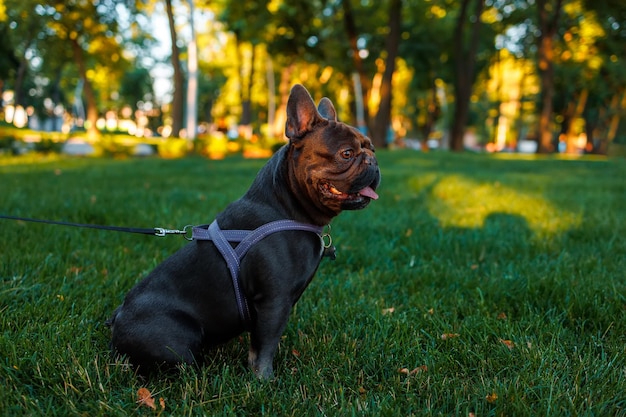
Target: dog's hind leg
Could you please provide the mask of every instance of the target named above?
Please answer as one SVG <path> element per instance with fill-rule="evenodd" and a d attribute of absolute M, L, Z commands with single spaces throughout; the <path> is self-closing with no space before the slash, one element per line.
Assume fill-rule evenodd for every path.
<path fill-rule="evenodd" d="M 116 354 L 126 355 L 132 364 L 139 366 L 142 371 L 148 370 L 165 365 L 171 366 L 180 363 L 195 364 L 201 352 L 203 336 L 200 326 L 188 315 L 181 311 L 170 311 L 166 314 L 140 318 L 136 316 L 131 318 L 126 317 L 123 311 L 118 311 L 117 315 L 113 318 L 111 327 L 112 331 L 112 346 Z"/>

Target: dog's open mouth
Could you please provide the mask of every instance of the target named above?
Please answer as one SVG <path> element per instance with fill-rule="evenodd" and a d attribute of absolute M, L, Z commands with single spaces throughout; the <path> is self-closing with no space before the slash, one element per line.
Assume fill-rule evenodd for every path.
<path fill-rule="evenodd" d="M 345 193 L 339 190 L 333 185 L 329 183 L 323 183 L 321 186 L 322 192 L 328 196 L 342 200 L 357 200 L 366 197 L 374 200 L 378 199 L 378 196 L 372 187 L 367 186 L 355 193 Z"/>

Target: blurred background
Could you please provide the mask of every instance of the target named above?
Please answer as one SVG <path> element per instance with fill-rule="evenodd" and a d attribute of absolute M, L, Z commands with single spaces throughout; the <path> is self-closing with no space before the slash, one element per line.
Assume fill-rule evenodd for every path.
<path fill-rule="evenodd" d="M 83 154 L 124 153 L 178 156 L 194 151 L 217 158 L 239 151 L 250 157 L 265 156 L 284 142 L 285 104 L 292 84 L 303 83 L 317 100 L 326 95 L 334 101 L 341 119 L 368 134 L 379 148 L 443 149 L 497 152 L 626 154 L 626 2 L 619 0 L 221 0 L 210 1 L 157 0 L 82 0 L 38 2 L 30 0 L 0 0 L 0 153 L 20 154 L 34 150 Z"/>

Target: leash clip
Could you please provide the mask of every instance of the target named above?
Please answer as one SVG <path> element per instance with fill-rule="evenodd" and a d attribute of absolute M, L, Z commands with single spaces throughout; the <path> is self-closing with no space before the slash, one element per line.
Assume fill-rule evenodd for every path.
<path fill-rule="evenodd" d="M 172 229 L 168 229 L 156 227 L 154 229 L 154 235 L 158 237 L 163 237 L 167 235 L 174 234 L 183 235 L 183 237 L 187 240 L 192 240 L 192 237 L 189 235 L 190 229 L 194 226 L 190 225 L 186 225 L 182 230 Z"/>

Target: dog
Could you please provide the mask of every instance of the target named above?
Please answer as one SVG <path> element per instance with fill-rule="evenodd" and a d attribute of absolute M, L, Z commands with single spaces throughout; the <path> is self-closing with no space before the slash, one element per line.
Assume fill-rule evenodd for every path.
<path fill-rule="evenodd" d="M 260 379 L 273 378 L 273 359 L 292 308 L 312 279 L 321 261 L 326 241 L 321 230 L 342 211 L 362 209 L 378 197 L 375 191 L 382 180 L 372 141 L 353 127 L 338 121 L 334 106 L 328 98 L 322 98 L 317 108 L 310 94 L 302 85 L 295 84 L 288 99 L 285 134 L 289 141 L 273 155 L 260 171 L 247 192 L 218 215 L 211 227 L 193 229 L 202 237 L 194 239 L 159 265 L 133 288 L 128 293 L 108 322 L 111 328 L 111 345 L 115 355 L 123 355 L 143 373 L 182 363 L 198 364 L 207 349 L 230 340 L 245 331 L 250 332 L 249 366 Z M 253 243 L 248 238 L 247 252 L 239 258 L 234 254 L 237 244 L 230 241 L 233 235 L 247 235 L 263 228 L 276 230 L 255 233 Z"/>

